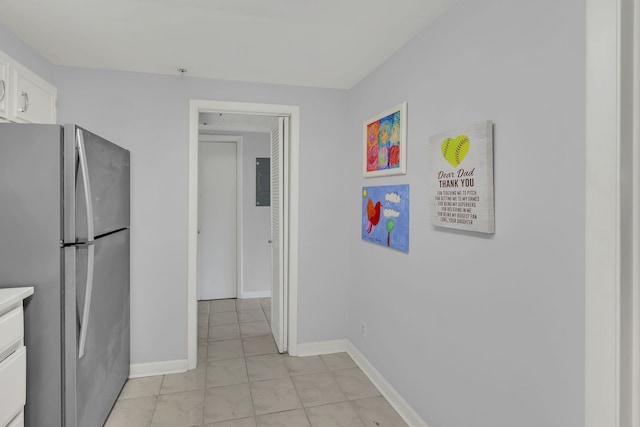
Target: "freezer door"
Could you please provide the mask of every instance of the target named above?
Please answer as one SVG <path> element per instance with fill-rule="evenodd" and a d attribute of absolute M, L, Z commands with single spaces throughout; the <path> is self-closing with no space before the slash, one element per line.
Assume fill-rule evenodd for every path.
<path fill-rule="evenodd" d="M 89 235 L 88 216 L 93 216 L 93 230 L 95 237 L 128 227 L 130 223 L 130 152 L 98 136 L 75 125 L 65 125 L 65 161 L 73 164 L 73 175 L 66 169 L 67 177 L 74 180 L 75 194 L 68 196 L 68 208 L 67 226 L 71 234 L 65 235 L 66 243 L 84 242 L 91 239 Z M 91 209 L 87 210 L 86 196 L 92 197 Z M 73 140 L 75 147 L 70 147 L 69 140 Z M 75 221 L 69 218 L 75 215 Z M 75 197 L 75 207 L 72 205 Z M 64 187 L 69 191 L 69 187 Z"/>
<path fill-rule="evenodd" d="M 125 229 L 96 239 L 92 245 L 81 245 L 75 247 L 75 284 L 69 283 L 67 288 L 65 336 L 73 340 L 66 348 L 65 360 L 66 366 L 66 427 L 102 427 L 129 374 L 130 355 L 129 266 L 129 230 Z M 83 356 L 79 357 L 80 328 L 86 328 L 86 343 Z M 93 270 L 93 284 L 91 293 L 86 290 L 87 272 Z M 93 246 L 95 262 L 92 269 L 88 264 L 90 247 Z M 88 320 L 86 324 L 81 324 L 84 317 L 83 309 L 89 306 Z M 85 305 L 85 300 L 90 293 L 92 303 Z"/>

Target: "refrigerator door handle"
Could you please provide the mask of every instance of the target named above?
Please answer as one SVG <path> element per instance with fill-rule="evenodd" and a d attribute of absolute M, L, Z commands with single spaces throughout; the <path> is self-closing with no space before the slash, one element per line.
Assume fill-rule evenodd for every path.
<path fill-rule="evenodd" d="M 93 212 L 91 191 L 91 187 L 89 179 L 87 158 L 83 136 L 81 129 L 76 128 L 76 140 L 79 158 L 80 173 L 83 181 L 87 220 L 87 247 L 88 251 L 87 272 L 84 305 L 80 327 L 79 358 L 84 357 L 91 302 L 91 297 L 93 285 L 93 280 L 95 260 L 95 249 L 93 244 L 94 236 Z"/>
<path fill-rule="evenodd" d="M 85 353 L 86 341 L 88 326 L 92 295 L 92 294 L 95 260 L 95 247 L 93 243 L 87 244 L 88 255 L 87 270 L 86 287 L 83 312 L 82 313 L 82 320 L 80 326 L 80 335 L 78 359 L 83 357 Z"/>
<path fill-rule="evenodd" d="M 87 241 L 90 242 L 94 240 L 94 219 L 92 202 L 91 187 L 89 179 L 88 166 L 86 150 L 81 128 L 76 128 L 76 141 L 79 157 L 80 175 L 81 173 L 84 189 L 84 194 L 86 207 L 87 225 Z"/>

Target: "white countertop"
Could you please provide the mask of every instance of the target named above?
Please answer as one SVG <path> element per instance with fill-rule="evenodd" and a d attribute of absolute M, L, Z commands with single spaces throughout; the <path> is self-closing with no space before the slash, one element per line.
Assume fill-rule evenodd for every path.
<path fill-rule="evenodd" d="M 34 287 L 21 287 L 19 288 L 0 288 L 0 312 L 3 312 L 6 308 L 10 307 L 16 303 L 21 301 L 34 293 Z"/>

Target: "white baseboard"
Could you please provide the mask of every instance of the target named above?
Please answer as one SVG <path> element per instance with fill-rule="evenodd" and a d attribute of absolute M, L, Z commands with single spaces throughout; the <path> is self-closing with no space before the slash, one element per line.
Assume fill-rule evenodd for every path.
<path fill-rule="evenodd" d="M 381 374 L 377 370 L 357 348 L 351 341 L 347 340 L 348 342 L 347 352 L 355 362 L 396 411 L 410 427 L 428 427 L 427 423 L 421 418 L 409 404 Z"/>
<path fill-rule="evenodd" d="M 337 340 L 309 343 L 298 343 L 295 356 L 303 357 L 343 352 L 347 351 L 349 340 L 345 339 Z"/>
<path fill-rule="evenodd" d="M 239 297 L 239 299 L 263 298 L 267 298 L 271 297 L 271 292 L 272 291 L 269 290 L 265 291 L 243 292 L 242 291 Z"/>
<path fill-rule="evenodd" d="M 349 339 L 345 339 L 337 340 L 298 344 L 296 357 L 311 356 L 344 352 L 348 353 L 354 361 L 363 372 L 376 387 L 389 403 L 410 427 L 428 427 L 427 423 L 422 419 L 408 403 L 377 370 Z"/>
<path fill-rule="evenodd" d="M 130 366 L 130 371 L 129 378 L 137 378 L 178 373 L 185 373 L 188 369 L 188 359 L 181 359 L 179 360 L 175 360 L 155 362 L 148 363 L 132 364 Z"/>

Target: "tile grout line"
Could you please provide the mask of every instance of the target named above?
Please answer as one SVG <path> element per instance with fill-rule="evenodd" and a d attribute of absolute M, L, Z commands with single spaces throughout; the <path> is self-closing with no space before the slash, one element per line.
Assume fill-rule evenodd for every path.
<path fill-rule="evenodd" d="M 240 337 L 243 349 L 243 355 L 245 364 L 245 368 L 247 375 L 247 380 L 249 388 L 250 395 L 252 407 L 252 411 L 255 423 L 257 426 L 258 422 L 256 411 L 255 404 L 253 396 L 253 391 L 251 385 L 251 381 L 248 370 L 247 356 L 244 350 L 244 342 L 243 337 Z M 238 324 L 240 324 L 239 309 L 236 313 L 238 320 Z"/>
<path fill-rule="evenodd" d="M 246 353 L 244 349 L 244 343 L 241 338 L 241 343 L 243 351 L 243 358 L 245 367 L 245 371 L 247 375 L 247 382 L 249 389 L 249 393 L 251 401 L 253 417 L 256 424 L 257 426 L 257 418 L 254 399 L 253 398 L 253 394 L 248 370 L 247 359 Z"/>
<path fill-rule="evenodd" d="M 246 353 L 244 354 L 245 360 L 245 364 L 247 371 L 247 375 L 250 391 L 252 402 L 254 415 L 254 419 L 256 423 L 257 426 L 258 423 L 258 415 L 256 414 L 255 405 L 253 398 L 253 395 L 251 386 L 252 382 L 249 376 L 248 370 L 247 357 Z M 261 309 L 262 307 L 261 302 L 257 301 Z M 261 355 L 255 355 L 251 357 L 256 357 Z M 243 351 L 244 349 L 244 340 L 243 342 Z M 267 414 L 261 414 L 264 415 L 269 415 Z M 263 314 L 264 316 L 264 310 L 263 312 L 262 310 Z M 265 319 L 266 321 L 266 317 L 265 315 Z"/>
<path fill-rule="evenodd" d="M 292 383 L 295 391 L 302 407 L 303 412 L 309 424 L 310 427 L 311 425 L 311 421 L 309 417 L 307 409 L 304 404 L 302 397 L 301 398 L 300 393 L 296 384 L 293 380 L 293 376 L 292 376 L 290 371 L 286 368 L 289 375 L 290 380 Z"/>
<path fill-rule="evenodd" d="M 158 390 L 158 394 L 153 397 L 155 397 L 154 402 L 154 406 L 148 426 L 151 427 L 153 423 L 153 421 L 158 404 L 158 400 L 159 400 L 162 387 L 166 375 L 163 375 L 161 380 L 159 389 Z"/>

